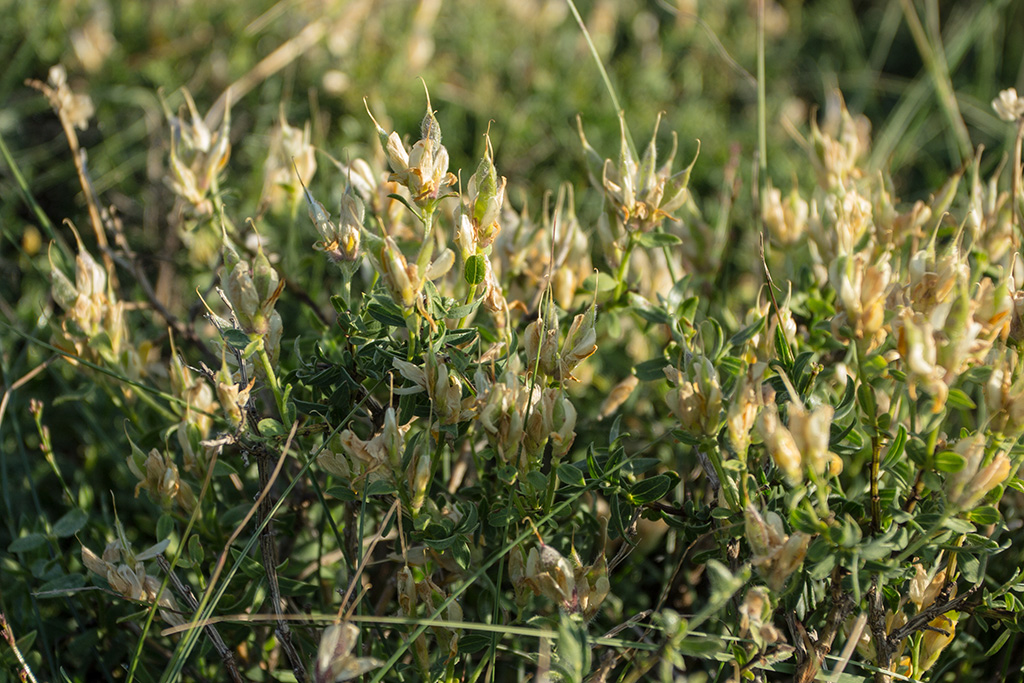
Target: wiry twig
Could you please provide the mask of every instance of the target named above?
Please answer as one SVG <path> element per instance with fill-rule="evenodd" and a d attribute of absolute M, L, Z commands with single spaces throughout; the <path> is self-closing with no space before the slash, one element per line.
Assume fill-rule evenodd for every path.
<path fill-rule="evenodd" d="M 260 547 L 262 559 L 268 582 L 270 598 L 277 621 L 275 635 L 286 653 L 297 680 L 301 683 L 308 679 L 303 662 L 292 640 L 290 627 L 283 617 L 282 600 L 276 568 L 278 563 L 273 529 L 270 519 L 273 507 L 270 495 L 260 498 L 257 511 L 257 524 L 263 528 L 260 534 Z M 271 472 L 269 451 L 261 444 L 251 450 L 257 462 L 260 489 L 268 492 L 280 469 L 280 465 Z M 282 462 L 287 453 L 282 453 Z"/>
<path fill-rule="evenodd" d="M 57 84 L 52 88 L 50 84 L 29 78 L 25 84 L 39 91 L 49 99 L 65 134 L 85 200 L 92 227 L 102 254 L 109 283 L 113 290 L 118 288 L 118 281 L 113 262 L 108 252 L 109 245 L 98 207 L 98 200 L 86 168 L 86 155 L 79 142 L 75 128 L 76 124 L 72 119 L 72 113 L 65 108 L 65 99 L 60 96 L 65 91 L 70 92 L 66 85 Z"/>
<path fill-rule="evenodd" d="M 808 639 L 812 647 L 804 655 L 801 662 L 798 666 L 796 680 L 801 683 L 809 683 L 815 679 L 826 656 L 830 653 L 834 641 L 847 616 L 852 612 L 854 605 L 852 598 L 842 586 L 842 573 L 839 567 L 835 567 L 830 578 L 830 590 L 831 606 L 820 636 Z"/>
<path fill-rule="evenodd" d="M 905 638 L 918 631 L 929 630 L 942 632 L 942 630 L 928 625 L 936 618 L 951 611 L 956 610 L 967 601 L 970 596 L 977 590 L 978 586 L 973 586 L 963 594 L 950 600 L 939 599 L 913 617 L 903 626 L 895 630 L 889 637 L 889 648 L 893 649 Z"/>
<path fill-rule="evenodd" d="M 208 623 L 203 626 L 213 646 L 220 656 L 232 680 L 238 683 L 242 683 L 244 680 L 239 671 L 232 652 L 225 643 L 214 625 Z M 188 586 L 183 583 L 172 570 L 170 564 L 163 555 L 157 555 L 156 559 L 163 572 L 167 575 L 170 583 L 175 592 L 193 612 L 198 609 L 198 603 Z"/>
<path fill-rule="evenodd" d="M 877 576 L 873 578 L 872 585 L 867 594 L 868 612 L 868 625 L 871 631 L 872 639 L 876 653 L 876 664 L 879 668 L 874 677 L 875 683 L 890 683 L 891 677 L 887 672 L 891 662 L 893 649 L 890 644 L 891 642 L 886 631 L 886 612 L 882 597 L 882 591 L 878 584 Z"/>

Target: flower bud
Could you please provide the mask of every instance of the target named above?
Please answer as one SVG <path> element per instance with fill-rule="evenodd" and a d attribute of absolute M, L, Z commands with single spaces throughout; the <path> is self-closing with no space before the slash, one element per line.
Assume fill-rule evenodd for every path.
<path fill-rule="evenodd" d="M 775 404 L 771 402 L 761 413 L 758 420 L 758 429 L 766 448 L 777 466 L 784 472 L 789 482 L 793 485 L 799 485 L 803 480 L 802 459 L 801 454 L 796 442 L 790 430 L 781 424 Z"/>
<path fill-rule="evenodd" d="M 524 346 L 527 368 L 533 371 L 538 371 L 548 376 L 553 376 L 557 373 L 558 365 L 558 354 L 557 321 L 548 322 L 543 317 L 539 317 L 527 326 L 524 336 Z"/>
<path fill-rule="evenodd" d="M 762 209 L 765 224 L 774 238 L 783 245 L 791 245 L 800 241 L 807 229 L 809 214 L 809 204 L 801 198 L 795 186 L 785 200 L 782 199 L 781 191 L 769 185 L 766 191 Z"/>
<path fill-rule="evenodd" d="M 484 249 L 492 244 L 499 230 L 498 220 L 503 202 L 506 180 L 503 176 L 499 184 L 493 160 L 493 151 L 488 133 L 485 137 L 485 154 L 473 176 L 469 180 L 467 194 L 471 209 L 471 217 L 477 239 L 478 249 Z"/>
<path fill-rule="evenodd" d="M 933 604 L 944 587 L 947 573 L 945 569 L 936 572 L 934 576 L 929 579 L 928 573 L 920 563 L 914 563 L 915 577 L 910 581 L 909 592 L 909 597 L 919 612 Z"/>
<path fill-rule="evenodd" d="M 959 441 L 952 449 L 964 458 L 964 466 L 946 480 L 945 487 L 950 503 L 961 510 L 971 510 L 992 490 L 1003 482 L 1010 474 L 1011 464 L 1005 453 L 1001 451 L 996 454 L 989 463 L 982 467 L 985 456 L 985 438 L 983 434 L 976 434 Z"/>
<path fill-rule="evenodd" d="M 751 441 L 750 433 L 755 424 L 760 407 L 758 400 L 757 384 L 763 371 L 763 364 L 755 373 L 755 368 L 748 367 L 740 377 L 730 401 L 726 421 L 730 441 L 735 451 L 742 458 L 746 453 Z"/>
<path fill-rule="evenodd" d="M 414 517 L 422 507 L 425 500 L 430 481 L 431 469 L 431 459 L 427 453 L 418 453 L 415 457 L 416 466 L 414 471 L 410 471 L 410 483 L 411 500 L 410 505 Z"/>
<path fill-rule="evenodd" d="M 419 277 L 416 264 L 408 264 L 405 257 L 390 236 L 386 236 L 379 257 L 379 266 L 382 277 L 395 302 L 403 308 L 408 310 L 413 308 L 419 295 L 422 283 Z"/>
<path fill-rule="evenodd" d="M 667 379 L 676 387 L 666 395 L 666 403 L 679 420 L 684 429 L 696 435 L 711 436 L 716 435 L 721 424 L 722 393 L 716 370 L 709 360 L 702 356 L 691 359 L 687 364 L 685 375 L 677 369 L 672 367 L 663 368 Z"/>
<path fill-rule="evenodd" d="M 561 380 L 574 378 L 571 373 L 582 361 L 589 357 L 597 350 L 596 337 L 596 305 L 592 304 L 585 313 L 575 316 L 566 336 L 557 371 L 553 378 Z"/>
<path fill-rule="evenodd" d="M 797 450 L 800 454 L 803 467 L 809 469 L 820 477 L 829 469 L 832 454 L 828 451 L 831 423 L 834 410 L 830 405 L 822 405 L 809 412 L 796 402 L 790 402 L 788 430 L 793 436 Z"/>
<path fill-rule="evenodd" d="M 576 589 L 573 569 L 568 560 L 552 547 L 541 543 L 540 550 L 532 548 L 529 553 L 526 564 L 525 577 L 526 584 L 532 589 L 535 595 L 543 595 L 550 600 L 563 607 L 568 607 L 574 604 L 574 597 Z"/>

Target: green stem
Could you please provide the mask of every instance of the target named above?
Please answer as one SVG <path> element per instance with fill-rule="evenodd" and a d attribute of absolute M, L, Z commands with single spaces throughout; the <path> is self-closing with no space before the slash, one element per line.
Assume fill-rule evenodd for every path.
<path fill-rule="evenodd" d="M 474 300 L 476 292 L 477 285 L 473 284 L 470 284 L 465 301 L 465 305 L 469 305 Z M 461 318 L 458 324 L 458 328 L 463 328 L 468 320 L 469 314 Z"/>
<path fill-rule="evenodd" d="M 629 262 L 632 253 L 638 241 L 635 235 L 636 233 L 630 232 L 628 236 L 628 242 L 623 252 L 621 260 L 616 273 L 616 279 L 617 283 L 614 300 L 617 301 L 621 298 L 627 289 L 625 280 Z"/>
<path fill-rule="evenodd" d="M 555 493 L 557 489 L 557 470 L 559 458 L 552 456 L 547 488 L 543 508 L 545 510 L 549 510 L 553 507 Z"/>
<path fill-rule="evenodd" d="M 704 453 L 711 462 L 719 481 L 730 509 L 734 510 L 738 510 L 736 495 L 733 489 L 733 483 L 731 479 L 727 477 L 721 461 L 721 454 L 717 444 L 709 438 L 702 439 L 701 447 Z"/>
<path fill-rule="evenodd" d="M 283 394 L 269 357 L 262 339 L 257 352 L 268 383 L 274 396 L 279 415 L 283 421 L 285 418 L 286 413 Z"/>
<path fill-rule="evenodd" d="M 757 38 L 757 88 L 758 136 L 759 166 L 762 184 L 765 180 L 765 173 L 767 169 L 766 120 L 766 90 L 764 20 L 765 4 L 764 0 L 760 0 L 757 7 L 758 11 Z"/>
<path fill-rule="evenodd" d="M 871 431 L 870 497 L 871 515 L 871 529 L 873 534 L 881 531 L 880 493 L 878 484 L 880 476 L 881 441 L 878 435 L 877 420 L 877 415 L 866 415 Z M 860 343 L 855 341 L 858 390 L 864 385 L 863 371 L 864 365 L 863 350 Z M 860 404 L 858 400 L 858 408 L 860 411 Z"/>
<path fill-rule="evenodd" d="M 1013 150 L 1014 154 L 1013 165 L 1011 179 L 1011 214 L 1013 222 L 1019 231 L 1024 235 L 1024 224 L 1022 224 L 1020 213 L 1019 194 L 1021 170 L 1021 153 L 1022 141 L 1024 141 L 1024 116 L 1018 120 L 1016 137 Z M 1017 240 L 1021 239 L 1018 235 Z"/>

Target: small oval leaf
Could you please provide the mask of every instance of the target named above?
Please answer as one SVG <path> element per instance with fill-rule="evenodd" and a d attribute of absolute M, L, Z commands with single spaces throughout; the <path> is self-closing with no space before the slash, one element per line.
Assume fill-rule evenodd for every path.
<path fill-rule="evenodd" d="M 486 274 L 486 261 L 484 256 L 479 254 L 475 254 L 467 258 L 464 269 L 464 277 L 467 283 L 474 286 L 483 282 Z"/>

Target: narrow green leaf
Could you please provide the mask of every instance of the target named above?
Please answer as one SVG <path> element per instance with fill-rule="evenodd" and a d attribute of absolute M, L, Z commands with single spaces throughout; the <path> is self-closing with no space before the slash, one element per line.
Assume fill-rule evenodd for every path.
<path fill-rule="evenodd" d="M 973 522 L 983 525 L 988 525 L 995 524 L 1000 520 L 1001 516 L 997 508 L 993 506 L 989 505 L 980 507 L 968 513 L 968 518 Z"/>
<path fill-rule="evenodd" d="M 630 496 L 634 504 L 641 505 L 661 499 L 671 488 L 672 484 L 672 480 L 664 474 L 660 474 L 655 476 L 644 479 L 632 486 L 630 492 Z"/>
<path fill-rule="evenodd" d="M 679 244 L 683 241 L 679 237 L 668 233 L 658 232 L 649 232 L 641 234 L 638 241 L 639 245 L 645 248 L 650 248 L 671 247 Z"/>
<path fill-rule="evenodd" d="M 669 365 L 669 360 L 664 357 L 658 357 L 650 360 L 639 363 L 633 368 L 633 372 L 640 381 L 651 381 L 666 378 L 663 369 Z"/>
<path fill-rule="evenodd" d="M 766 321 L 766 317 L 760 317 L 757 321 L 745 327 L 731 337 L 728 342 L 730 346 L 734 347 L 743 345 L 759 333 L 764 328 Z"/>
<path fill-rule="evenodd" d="M 954 388 L 949 390 L 947 398 L 947 404 L 958 409 L 973 410 L 977 408 L 976 404 L 963 390 L 956 388 Z"/>

